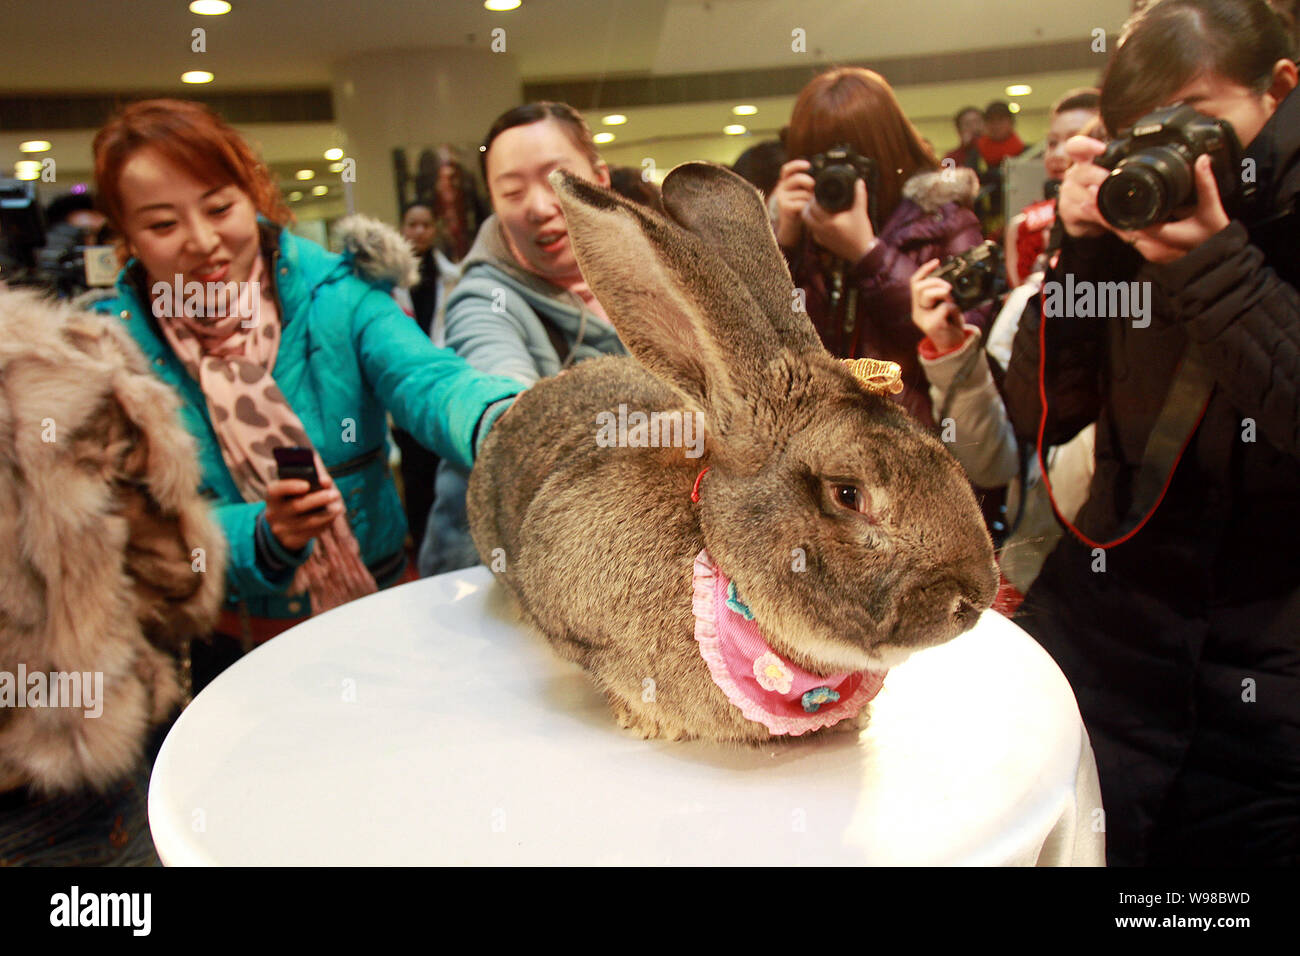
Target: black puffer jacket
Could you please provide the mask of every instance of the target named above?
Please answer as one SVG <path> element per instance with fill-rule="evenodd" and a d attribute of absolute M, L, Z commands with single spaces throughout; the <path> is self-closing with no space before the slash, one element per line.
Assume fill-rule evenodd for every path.
<path fill-rule="evenodd" d="M 1096 474 L 1076 524 L 1093 541 L 1110 541 L 1127 510 L 1146 441 L 1189 341 L 1198 343 L 1214 375 L 1214 391 L 1156 513 L 1133 538 L 1106 551 L 1103 572 L 1092 549 L 1067 534 L 1028 596 L 1017 620 L 1053 654 L 1073 685 L 1097 753 L 1107 817 L 1108 852 L 1111 863 L 1300 862 L 1300 293 L 1300 92 L 1290 94 L 1246 152 L 1256 163 L 1258 185 L 1252 202 L 1228 202 L 1231 225 L 1173 264 L 1152 265 L 1115 237 L 1067 240 L 1049 280 L 1151 282 L 1151 323 L 1144 329 L 1123 318 L 1047 318 L 1045 382 L 1049 410 L 1043 444 L 1060 444 L 1090 422 L 1097 421 Z M 1022 441 L 1036 442 L 1041 412 L 1039 385 L 1040 306 L 1034 299 L 1020 324 L 1005 384 L 1008 411 Z"/>

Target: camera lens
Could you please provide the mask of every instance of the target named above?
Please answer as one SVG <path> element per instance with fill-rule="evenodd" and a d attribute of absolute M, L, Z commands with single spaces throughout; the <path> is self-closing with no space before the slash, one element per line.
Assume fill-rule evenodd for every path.
<path fill-rule="evenodd" d="M 828 212 L 837 213 L 853 207 L 855 185 L 858 175 L 853 167 L 845 165 L 833 165 L 826 168 L 816 177 L 814 193 L 817 202 Z"/>
<path fill-rule="evenodd" d="M 1097 202 L 1102 216 L 1116 228 L 1128 230 L 1142 229 L 1168 219 L 1173 210 L 1185 204 L 1194 194 L 1192 165 L 1184 151 L 1170 146 L 1158 146 L 1135 153 L 1119 164 L 1099 188 Z"/>

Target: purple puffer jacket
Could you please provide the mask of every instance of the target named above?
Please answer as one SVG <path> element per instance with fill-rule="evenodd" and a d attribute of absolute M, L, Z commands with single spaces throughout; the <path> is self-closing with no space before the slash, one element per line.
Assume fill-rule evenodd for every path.
<path fill-rule="evenodd" d="M 924 336 L 911 320 L 910 277 L 929 258 L 943 259 L 965 251 L 983 241 L 979 222 L 970 205 L 978 191 L 978 179 L 970 169 L 919 172 L 904 183 L 902 200 L 879 234 L 880 242 L 844 275 L 846 288 L 855 283 L 858 293 L 852 332 L 846 332 L 844 318 L 831 315 L 829 269 L 833 260 L 806 236 L 797 249 L 783 249 L 796 286 L 805 290 L 808 314 L 827 349 L 838 357 L 871 357 L 897 362 L 901 367 L 905 390 L 893 398 L 921 422 L 933 426 L 928 384 L 918 360 L 917 347 Z M 964 313 L 965 322 L 983 329 L 988 325 L 989 307 Z"/>

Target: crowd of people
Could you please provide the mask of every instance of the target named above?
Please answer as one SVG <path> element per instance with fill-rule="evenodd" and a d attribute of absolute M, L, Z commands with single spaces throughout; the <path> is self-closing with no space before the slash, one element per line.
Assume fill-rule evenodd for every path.
<path fill-rule="evenodd" d="M 1052 654 L 1073 686 L 1098 760 L 1111 864 L 1300 862 L 1300 559 L 1290 537 L 1300 530 L 1300 103 L 1293 36 L 1265 0 L 1159 0 L 1132 17 L 1097 89 L 1072 90 L 1052 105 L 1043 157 L 1043 198 L 1018 211 L 1004 209 L 1002 161 L 1026 150 L 1004 101 L 955 113 L 956 147 L 940 158 L 912 125 L 884 77 L 863 67 L 827 70 L 806 84 L 780 139 L 748 149 L 734 167 L 766 197 L 776 238 L 818 336 L 834 356 L 897 362 L 904 387 L 893 399 L 947 442 L 982 500 L 1005 578 L 1000 606 Z M 610 170 L 580 114 L 564 103 L 536 102 L 510 109 L 491 124 L 478 156 L 491 214 L 474 203 L 474 174 L 445 154 L 392 231 L 364 223 L 341 228 L 342 253 L 330 253 L 286 229 L 290 216 L 267 170 L 241 136 L 211 111 L 191 102 L 156 100 L 127 105 L 95 137 L 96 229 L 113 230 L 126 257 L 115 287 L 92 307 L 132 339 L 152 375 L 172 388 L 198 458 L 198 493 L 208 501 L 228 551 L 221 613 L 189 653 L 193 692 L 244 652 L 306 617 L 403 580 L 452 570 L 478 563 L 464 514 L 467 477 L 485 437 L 519 392 L 590 357 L 626 354 L 615 327 L 583 278 L 548 173 L 559 168 L 654 208 L 659 196 L 638 170 Z M 1194 159 L 1192 196 L 1167 218 L 1126 229 L 1099 207 L 1103 154 L 1152 111 L 1178 104 L 1231 129 L 1253 176 L 1216 175 L 1211 154 Z M 1062 315 L 1051 295 L 1062 284 L 1144 283 L 1152 290 L 1150 315 Z M 280 478 L 278 449 L 307 448 L 315 477 Z M 978 291 L 958 290 L 947 267 L 956 260 L 972 268 Z M 402 498 L 388 468 L 390 423 L 401 456 Z M 203 284 L 205 298 L 180 297 L 173 277 Z M 228 315 L 212 297 L 215 287 L 236 288 Z M 836 197 L 827 164 L 852 170 Z"/>

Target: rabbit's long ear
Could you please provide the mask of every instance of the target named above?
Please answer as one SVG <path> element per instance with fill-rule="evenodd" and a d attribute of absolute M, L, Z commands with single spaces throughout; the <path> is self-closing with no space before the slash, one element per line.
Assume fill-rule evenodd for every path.
<path fill-rule="evenodd" d="M 722 411 L 718 406 L 762 388 L 765 366 L 786 346 L 742 280 L 708 243 L 675 223 L 594 184 L 558 170 L 549 176 L 562 206 L 575 254 L 583 275 L 631 353 L 652 373 L 677 389 L 690 402 L 702 411 Z"/>
<path fill-rule="evenodd" d="M 797 350 L 822 350 L 822 345 L 805 311 L 795 307 L 794 286 L 784 257 L 780 252 L 761 195 L 751 184 L 729 169 L 710 163 L 695 162 L 679 165 L 666 176 L 662 188 L 663 205 L 671 218 L 707 243 L 739 277 L 788 347 Z"/>

